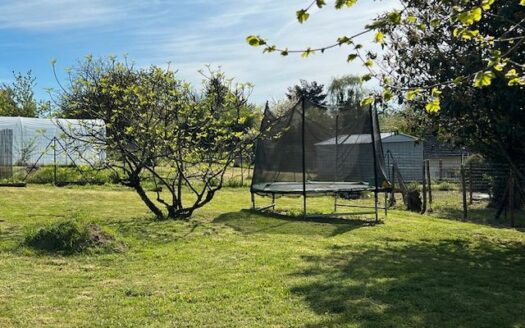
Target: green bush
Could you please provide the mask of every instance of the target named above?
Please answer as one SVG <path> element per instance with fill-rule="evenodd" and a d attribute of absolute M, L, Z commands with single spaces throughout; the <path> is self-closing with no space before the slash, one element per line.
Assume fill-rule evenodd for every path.
<path fill-rule="evenodd" d="M 433 182 L 432 187 L 432 188 L 439 191 L 450 191 L 459 190 L 459 186 L 458 183 L 456 183 L 445 181 L 439 181 Z"/>
<path fill-rule="evenodd" d="M 81 224 L 75 221 L 69 220 L 52 224 L 41 228 L 36 231 L 29 233 L 26 237 L 24 243 L 28 246 L 37 250 L 69 254 L 82 252 L 92 248 L 112 248 L 117 250 L 114 236 L 103 230 L 97 225 L 93 224 Z"/>
<path fill-rule="evenodd" d="M 57 184 L 98 184 L 96 185 L 114 183 L 116 182 L 115 174 L 107 170 L 103 170 L 99 171 L 84 167 L 77 168 L 75 167 L 58 167 L 56 180 Z M 54 166 L 44 166 L 35 169 L 29 175 L 27 181 L 28 183 L 41 184 L 50 184 L 54 182 Z"/>
<path fill-rule="evenodd" d="M 243 185 L 240 178 L 229 178 L 231 179 L 227 179 L 224 183 L 224 186 L 227 187 L 234 188 L 238 188 L 243 187 Z M 246 186 L 246 181 L 244 181 L 244 186 Z"/>

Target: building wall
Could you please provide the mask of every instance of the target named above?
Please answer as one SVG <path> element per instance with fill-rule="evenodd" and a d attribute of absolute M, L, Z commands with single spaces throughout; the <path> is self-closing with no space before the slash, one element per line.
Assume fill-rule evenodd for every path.
<path fill-rule="evenodd" d="M 363 181 L 368 182 L 373 181 L 373 161 L 371 144 L 358 144 L 354 145 L 338 145 L 338 163 L 336 172 L 335 155 L 335 145 L 321 145 L 317 147 L 317 165 L 316 170 L 317 174 L 316 179 L 330 181 L 335 179 L 335 174 L 337 171 L 339 181 Z M 399 170 L 405 181 L 420 181 L 422 177 L 423 147 L 422 143 L 411 140 L 402 142 L 391 142 L 383 143 L 383 149 L 385 156 L 385 161 L 387 177 L 390 178 L 393 163 L 391 157 L 386 153 L 390 152 L 398 163 Z"/>
<path fill-rule="evenodd" d="M 458 179 L 460 176 L 460 169 L 462 162 L 462 156 L 447 156 L 445 157 L 437 158 L 433 158 L 429 159 L 430 170 L 431 178 L 434 179 Z"/>
<path fill-rule="evenodd" d="M 392 160 L 388 153 L 389 152 L 391 153 L 398 165 L 401 174 L 404 180 L 408 182 L 413 181 L 418 181 L 422 180 L 423 146 L 422 142 L 411 141 L 399 142 L 389 142 L 383 143 L 383 148 L 385 156 L 385 163 L 388 171 L 387 175 L 391 179 L 392 171 Z"/>

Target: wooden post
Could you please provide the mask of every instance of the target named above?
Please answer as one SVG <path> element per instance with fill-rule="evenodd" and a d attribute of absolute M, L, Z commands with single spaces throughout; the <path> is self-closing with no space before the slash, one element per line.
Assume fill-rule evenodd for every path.
<path fill-rule="evenodd" d="M 53 138 L 53 158 L 54 168 L 53 179 L 53 183 L 56 187 L 57 183 L 57 166 L 56 149 L 56 138 Z"/>
<path fill-rule="evenodd" d="M 460 169 L 461 176 L 462 192 L 463 212 L 463 220 L 467 220 L 468 216 L 468 210 L 467 197 L 466 184 L 465 173 L 465 169 L 464 165 L 461 165 L 461 171 Z"/>
<path fill-rule="evenodd" d="M 442 181 L 443 179 L 443 163 L 441 159 L 439 161 L 439 181 Z"/>
<path fill-rule="evenodd" d="M 426 177 L 426 168 L 425 161 L 423 161 L 422 166 L 422 197 L 423 195 L 422 213 L 425 213 L 427 208 L 427 196 Z"/>
<path fill-rule="evenodd" d="M 508 185 L 509 183 L 508 189 L 509 187 L 508 200 L 509 213 L 510 215 L 511 227 L 515 227 L 514 208 L 514 183 L 515 183 L 514 179 L 514 175 L 511 168 L 511 170 L 509 180 Z"/>
<path fill-rule="evenodd" d="M 244 178 L 243 163 L 243 159 L 242 150 L 241 148 L 240 155 L 240 161 L 241 177 L 241 187 L 245 186 L 244 185 Z"/>
<path fill-rule="evenodd" d="M 432 212 L 432 199 L 433 201 L 432 194 L 432 186 L 430 168 L 430 162 L 428 159 L 426 162 L 426 166 L 428 186 L 428 203 L 429 205 L 428 212 Z"/>
<path fill-rule="evenodd" d="M 395 196 L 395 166 L 393 163 L 392 168 L 391 187 L 391 193 L 389 203 L 390 207 L 391 206 L 395 205 L 396 201 Z"/>
<path fill-rule="evenodd" d="M 472 167 L 473 166 L 472 163 L 469 163 L 469 204 L 473 204 L 473 190 Z"/>

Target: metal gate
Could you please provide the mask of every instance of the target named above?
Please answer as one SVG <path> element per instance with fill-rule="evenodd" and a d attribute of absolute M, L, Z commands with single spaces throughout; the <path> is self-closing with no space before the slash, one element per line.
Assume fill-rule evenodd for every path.
<path fill-rule="evenodd" d="M 9 129 L 0 130 L 0 179 L 8 179 L 12 178 L 13 174 L 13 130 Z"/>

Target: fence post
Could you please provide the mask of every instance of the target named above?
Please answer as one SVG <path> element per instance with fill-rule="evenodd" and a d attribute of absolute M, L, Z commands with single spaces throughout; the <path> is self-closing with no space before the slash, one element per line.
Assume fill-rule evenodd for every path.
<path fill-rule="evenodd" d="M 426 177 L 426 168 L 425 161 L 423 161 L 422 170 L 422 197 L 423 195 L 422 213 L 425 213 L 427 208 L 427 196 Z"/>
<path fill-rule="evenodd" d="M 245 186 L 244 185 L 244 177 L 243 162 L 243 158 L 242 151 L 241 149 L 240 156 L 240 161 L 241 177 L 241 187 Z"/>
<path fill-rule="evenodd" d="M 473 204 L 473 186 L 472 169 L 472 163 L 469 163 L 469 204 Z"/>
<path fill-rule="evenodd" d="M 429 205 L 428 212 L 432 212 L 432 199 L 433 201 L 432 194 L 432 186 L 430 168 L 430 162 L 428 159 L 426 162 L 427 179 L 428 185 L 428 203 Z"/>
<path fill-rule="evenodd" d="M 510 219 L 511 223 L 511 227 L 515 227 L 514 212 L 514 186 L 515 182 L 514 177 L 514 171 L 513 173 L 511 168 L 510 178 L 508 184 L 510 185 L 508 186 L 509 190 L 508 196 L 509 198 L 509 205 L 508 203 L 509 209 Z"/>
<path fill-rule="evenodd" d="M 389 203 L 390 206 L 394 206 L 396 204 L 395 193 L 395 165 L 392 165 L 392 169 L 391 186 L 391 193 Z"/>
<path fill-rule="evenodd" d="M 56 187 L 57 183 L 57 166 L 56 149 L 56 138 L 54 138 L 53 141 L 53 158 L 54 168 L 53 179 L 53 183 Z"/>
<path fill-rule="evenodd" d="M 461 171 L 461 177 L 462 193 L 463 213 L 463 220 L 467 220 L 468 216 L 468 206 L 467 202 L 466 185 L 465 172 L 465 168 L 463 164 L 462 163 L 460 173 Z"/>

